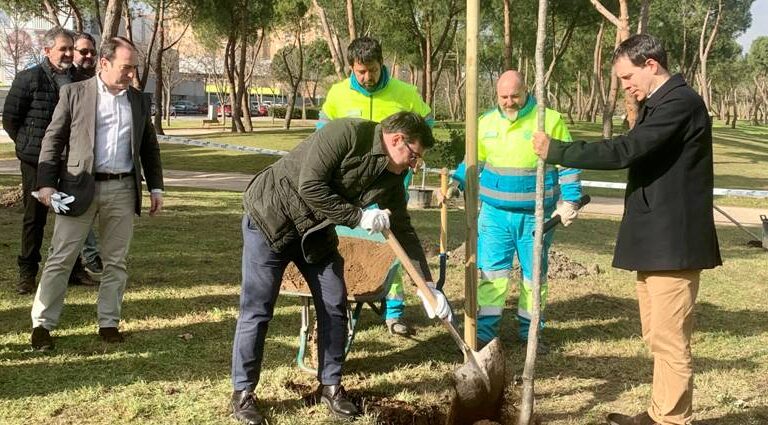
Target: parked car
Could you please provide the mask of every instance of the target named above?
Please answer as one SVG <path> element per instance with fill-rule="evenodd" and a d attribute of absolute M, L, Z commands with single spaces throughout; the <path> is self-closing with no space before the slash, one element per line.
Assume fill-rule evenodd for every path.
<path fill-rule="evenodd" d="M 232 112 L 231 105 L 229 104 L 224 104 L 222 110 L 222 106 L 220 103 L 217 107 L 217 115 L 222 115 L 222 111 L 223 109 L 223 113 L 226 117 L 230 117 L 232 116 Z"/>
<path fill-rule="evenodd" d="M 251 116 L 267 116 L 268 114 L 268 108 L 264 105 L 257 102 L 251 102 L 250 106 L 250 110 Z"/>
<path fill-rule="evenodd" d="M 172 103 L 172 105 L 176 110 L 177 114 L 189 114 L 198 113 L 198 106 L 194 103 L 188 100 L 180 100 Z"/>

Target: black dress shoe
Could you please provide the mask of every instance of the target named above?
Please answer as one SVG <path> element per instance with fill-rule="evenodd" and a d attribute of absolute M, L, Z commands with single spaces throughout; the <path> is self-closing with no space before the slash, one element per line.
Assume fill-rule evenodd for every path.
<path fill-rule="evenodd" d="M 345 419 L 352 419 L 360 414 L 359 410 L 349 399 L 342 385 L 321 385 L 318 389 L 320 396 L 320 401 L 327 406 L 335 416 Z"/>
<path fill-rule="evenodd" d="M 610 425 L 659 425 L 651 418 L 647 412 L 644 412 L 635 416 L 628 416 L 623 414 L 617 413 L 610 413 L 607 417 L 607 423 Z"/>
<path fill-rule="evenodd" d="M 118 330 L 116 327 L 104 327 L 99 329 L 99 335 L 104 342 L 111 343 L 120 343 L 124 342 L 124 338 L 122 334 Z"/>
<path fill-rule="evenodd" d="M 244 390 L 245 391 L 233 391 L 231 398 L 231 406 L 234 418 L 240 422 L 247 425 L 259 425 L 263 423 L 264 419 L 256 407 L 255 399 L 252 393 Z"/>
<path fill-rule="evenodd" d="M 51 350 L 54 348 L 53 339 L 47 329 L 41 326 L 33 328 L 31 338 L 31 344 L 32 348 L 36 350 L 43 351 Z"/>

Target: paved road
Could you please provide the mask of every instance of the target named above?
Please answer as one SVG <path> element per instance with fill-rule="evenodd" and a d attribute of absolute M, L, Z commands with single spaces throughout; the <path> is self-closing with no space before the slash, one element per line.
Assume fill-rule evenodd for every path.
<path fill-rule="evenodd" d="M 175 170 L 164 170 L 165 184 L 170 187 L 174 186 L 204 188 L 234 191 L 243 191 L 251 179 L 253 175 L 238 173 L 199 172 Z M 584 208 L 584 212 L 590 214 L 619 216 L 623 215 L 623 199 L 619 198 L 597 197 L 592 197 L 592 201 Z M 768 211 L 755 208 L 724 206 L 720 208 L 744 226 L 761 228 L 760 214 L 768 215 Z M 0 174 L 7 174 L 16 175 L 20 174 L 17 160 L 0 160 Z M 732 224 L 729 220 L 719 213 L 715 211 L 715 221 L 719 224 Z M 756 235 L 761 236 L 760 231 L 755 231 Z"/>

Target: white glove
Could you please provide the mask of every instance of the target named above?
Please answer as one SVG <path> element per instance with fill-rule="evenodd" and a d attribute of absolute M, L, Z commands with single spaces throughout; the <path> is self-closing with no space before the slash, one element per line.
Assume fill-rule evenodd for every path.
<path fill-rule="evenodd" d="M 419 289 L 416 293 L 422 301 L 426 312 L 429 318 L 433 319 L 438 316 L 442 320 L 452 321 L 453 318 L 451 309 L 444 294 L 436 288 L 434 282 L 427 282 L 427 286 L 428 286 L 437 303 L 436 309 L 431 308 L 433 307 Z"/>
<path fill-rule="evenodd" d="M 559 215 L 561 218 L 561 223 L 566 227 L 568 226 L 577 218 L 579 211 L 576 204 L 568 201 L 564 201 L 557 207 L 552 216 Z"/>
<path fill-rule="evenodd" d="M 51 206 L 56 214 L 64 214 L 70 210 L 70 209 L 67 205 L 75 201 L 75 197 L 72 195 L 68 195 L 63 192 L 56 192 L 51 195 Z M 39 199 L 39 193 L 36 191 L 34 191 L 30 194 L 37 199 Z"/>
<path fill-rule="evenodd" d="M 390 222 L 389 218 L 390 212 L 389 210 L 383 210 L 376 208 L 371 208 L 373 209 L 362 210 L 362 217 L 359 226 L 371 234 L 377 233 L 390 228 Z"/>

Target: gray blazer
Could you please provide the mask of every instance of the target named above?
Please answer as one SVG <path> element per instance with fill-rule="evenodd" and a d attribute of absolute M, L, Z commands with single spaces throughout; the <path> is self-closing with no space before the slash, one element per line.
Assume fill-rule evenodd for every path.
<path fill-rule="evenodd" d="M 94 153 L 97 101 L 97 76 L 84 81 L 66 85 L 61 89 L 60 98 L 42 142 L 38 166 L 37 187 L 54 187 L 58 190 L 75 196 L 75 201 L 69 205 L 70 210 L 66 215 L 75 216 L 83 214 L 88 208 L 93 200 L 95 187 L 94 168 Z M 150 121 L 150 106 L 149 99 L 143 96 L 141 92 L 130 86 L 127 93 L 132 112 L 132 155 L 136 188 L 135 211 L 137 215 L 141 213 L 141 184 L 142 170 L 149 189 L 163 189 L 163 178 L 159 146 L 154 129 Z"/>

